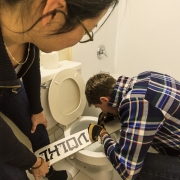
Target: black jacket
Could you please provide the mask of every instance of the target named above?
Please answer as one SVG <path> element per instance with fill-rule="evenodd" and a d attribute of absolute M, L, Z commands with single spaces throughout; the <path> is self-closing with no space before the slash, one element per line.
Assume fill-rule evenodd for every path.
<path fill-rule="evenodd" d="M 29 57 L 26 63 L 22 67 L 17 76 L 16 73 L 9 57 L 6 51 L 1 31 L 0 32 L 0 88 L 10 88 L 14 91 L 21 86 L 20 85 L 18 79 L 22 78 L 24 85 L 28 98 L 30 104 L 31 112 L 34 114 L 40 113 L 43 110 L 41 105 L 40 98 L 40 85 L 41 81 L 40 72 L 40 66 L 39 49 L 34 45 L 30 43 L 30 52 Z M 24 169 L 30 168 L 36 161 L 36 157 L 33 153 L 17 139 L 11 129 L 0 116 L 0 164 L 7 162 L 14 164 L 14 165 Z"/>
<path fill-rule="evenodd" d="M 30 52 L 29 57 L 27 61 L 22 67 L 19 73 L 16 76 L 16 73 L 9 57 L 6 51 L 1 31 L 0 32 L 0 88 L 10 88 L 15 89 L 19 87 L 20 87 L 20 85 L 18 81 L 19 78 L 22 78 L 24 85 L 28 98 L 30 105 L 31 110 L 33 114 L 35 114 L 39 113 L 43 110 L 41 105 L 40 96 L 40 85 L 41 81 L 40 72 L 40 65 L 39 50 L 35 45 L 31 44 L 30 47 Z"/>

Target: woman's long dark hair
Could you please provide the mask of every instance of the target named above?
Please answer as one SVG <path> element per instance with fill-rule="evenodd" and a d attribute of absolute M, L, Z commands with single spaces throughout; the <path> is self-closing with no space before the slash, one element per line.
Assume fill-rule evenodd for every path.
<path fill-rule="evenodd" d="M 82 21 L 88 19 L 92 19 L 97 17 L 105 10 L 112 6 L 114 6 L 115 7 L 119 0 L 66 0 L 67 7 L 68 11 L 67 17 L 63 11 L 56 10 L 56 9 L 40 17 L 34 22 L 32 26 L 20 33 L 24 33 L 29 31 L 40 21 L 45 17 L 48 16 L 55 16 L 57 12 L 58 13 L 62 13 L 64 16 L 66 20 L 66 22 L 61 29 L 59 29 L 55 31 L 50 35 L 53 35 L 60 34 L 68 32 L 76 28 L 79 24 L 77 17 L 78 16 Z M 13 11 L 13 7 L 21 3 L 21 18 L 23 22 L 23 16 L 26 12 L 26 17 L 27 15 L 27 9 L 31 10 L 31 6 L 33 2 L 32 0 L 0 0 L 2 9 L 3 5 L 7 6 L 8 5 Z M 45 7 L 47 0 L 42 0 L 41 5 L 36 11 L 40 10 L 40 9 Z"/>

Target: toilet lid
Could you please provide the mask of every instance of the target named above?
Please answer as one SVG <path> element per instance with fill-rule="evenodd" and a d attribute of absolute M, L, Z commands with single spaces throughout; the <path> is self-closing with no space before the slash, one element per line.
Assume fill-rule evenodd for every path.
<path fill-rule="evenodd" d="M 82 113 L 85 107 L 86 102 L 85 93 L 85 85 L 83 80 L 81 76 L 76 70 L 72 69 L 68 68 L 70 69 L 65 69 L 56 74 L 52 80 L 51 84 L 50 84 L 48 96 L 49 106 L 52 115 L 55 120 L 59 123 L 63 125 L 68 125 L 82 115 Z"/>

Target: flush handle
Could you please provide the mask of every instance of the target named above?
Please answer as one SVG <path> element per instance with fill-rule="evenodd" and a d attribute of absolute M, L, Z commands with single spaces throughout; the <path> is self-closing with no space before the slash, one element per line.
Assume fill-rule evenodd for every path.
<path fill-rule="evenodd" d="M 98 59 L 103 59 L 105 55 L 107 58 L 107 55 L 106 50 L 104 45 L 101 45 L 98 47 L 97 54 Z"/>
<path fill-rule="evenodd" d="M 49 88 L 47 84 L 45 83 L 44 82 L 41 86 L 41 88 L 46 89 L 48 89 Z"/>

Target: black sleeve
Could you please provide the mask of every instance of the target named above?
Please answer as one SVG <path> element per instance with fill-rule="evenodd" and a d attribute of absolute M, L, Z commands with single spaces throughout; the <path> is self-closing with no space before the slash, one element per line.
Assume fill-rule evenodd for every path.
<path fill-rule="evenodd" d="M 42 112 L 43 109 L 42 109 L 40 97 L 40 86 L 41 82 L 40 69 L 40 63 L 39 50 L 36 46 L 35 48 L 35 57 L 33 62 L 29 69 L 27 70 L 26 74 L 22 77 L 24 86 L 27 94 L 30 105 L 30 108 L 33 114 L 37 114 L 41 112 Z"/>
<path fill-rule="evenodd" d="M 0 117 L 0 163 L 7 163 L 7 162 L 12 164 L 23 169 L 28 169 L 32 167 L 35 163 L 37 159 L 35 155 L 24 145 L 18 140 L 11 129 L 5 121 Z"/>

